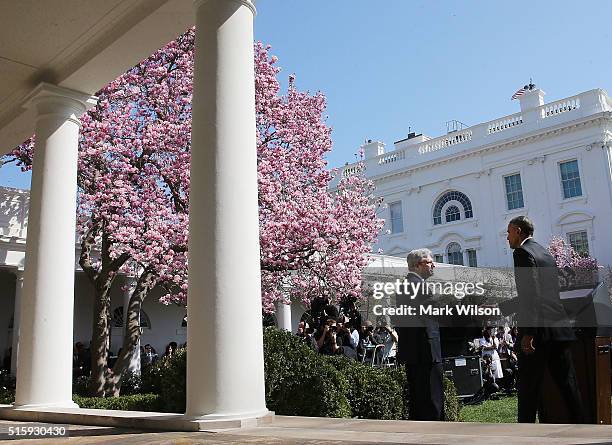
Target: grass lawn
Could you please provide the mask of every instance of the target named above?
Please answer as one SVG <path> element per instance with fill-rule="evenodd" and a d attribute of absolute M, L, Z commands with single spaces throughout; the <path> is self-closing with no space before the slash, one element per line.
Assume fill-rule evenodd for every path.
<path fill-rule="evenodd" d="M 517 398 L 514 394 L 513 396 L 503 396 L 498 400 L 487 400 L 478 405 L 470 405 L 462 407 L 460 413 L 460 421 L 465 422 L 503 423 L 517 423 Z"/>

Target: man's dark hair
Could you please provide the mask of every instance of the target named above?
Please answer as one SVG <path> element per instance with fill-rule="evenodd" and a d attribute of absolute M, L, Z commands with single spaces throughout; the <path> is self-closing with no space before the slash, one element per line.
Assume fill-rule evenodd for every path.
<path fill-rule="evenodd" d="M 524 216 L 519 216 L 512 219 L 509 223 L 521 229 L 522 233 L 528 236 L 532 236 L 534 232 L 534 226 L 532 222 L 528 217 Z"/>

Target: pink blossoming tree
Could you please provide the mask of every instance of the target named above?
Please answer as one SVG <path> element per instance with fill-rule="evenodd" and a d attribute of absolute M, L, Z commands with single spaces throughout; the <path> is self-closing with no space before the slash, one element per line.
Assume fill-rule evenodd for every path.
<path fill-rule="evenodd" d="M 92 360 L 91 395 L 118 395 L 123 376 L 140 335 L 139 316 L 143 301 L 155 286 L 165 289 L 161 302 L 186 305 L 190 140 L 194 34 L 191 30 L 140 63 L 98 92 L 99 105 L 83 116 L 79 152 L 79 175 L 78 231 L 81 235 L 80 264 L 95 289 L 95 303 L 91 344 Z M 367 263 L 366 254 L 383 224 L 376 216 L 372 184 L 360 174 L 343 177 L 332 192 L 328 188 L 336 172 L 327 170 L 324 157 L 331 149 L 331 130 L 322 117 L 327 103 L 323 95 L 298 91 L 291 75 L 287 94 L 281 94 L 275 57 L 268 55 L 269 47 L 255 44 L 255 67 L 262 287 L 263 309 L 271 313 L 277 300 L 299 299 L 308 304 L 314 296 L 326 295 L 334 299 L 360 295 L 361 270 Z M 110 291 L 120 273 L 135 275 L 135 285 L 123 317 L 128 326 L 121 353 L 112 369 L 106 368 L 111 317 Z M 15 162 L 25 170 L 31 167 L 33 138 L 3 158 L 3 162 Z"/>
<path fill-rule="evenodd" d="M 598 264 L 596 259 L 578 252 L 561 237 L 553 236 L 548 246 L 548 250 L 555 259 L 557 267 L 559 268 L 563 286 L 567 287 L 581 283 L 585 284 L 589 284 L 593 282 L 594 273 L 598 272 Z"/>

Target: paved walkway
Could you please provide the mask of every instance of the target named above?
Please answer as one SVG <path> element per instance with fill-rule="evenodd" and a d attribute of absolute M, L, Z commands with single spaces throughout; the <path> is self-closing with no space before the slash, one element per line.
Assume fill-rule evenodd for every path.
<path fill-rule="evenodd" d="M 612 444 L 612 426 L 584 425 L 546 425 L 542 424 L 528 425 L 389 421 L 356 420 L 276 416 L 273 425 L 213 433 L 193 432 L 154 432 L 115 428 L 69 425 L 70 438 L 56 438 L 13 440 L 9 441 L 8 426 L 24 426 L 31 425 L 25 422 L 0 421 L 0 439 L 2 443 L 35 445 L 40 444 L 124 444 L 128 445 L 163 444 L 305 444 L 356 444 L 373 443 L 490 445 L 495 444 L 511 445 L 518 444 Z"/>

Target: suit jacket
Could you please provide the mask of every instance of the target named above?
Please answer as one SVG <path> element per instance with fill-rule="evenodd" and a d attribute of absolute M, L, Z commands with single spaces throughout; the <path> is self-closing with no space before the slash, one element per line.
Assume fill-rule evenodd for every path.
<path fill-rule="evenodd" d="M 504 314 L 508 314 L 518 312 L 519 334 L 534 336 L 538 342 L 554 341 L 570 341 L 576 338 L 570 326 L 568 317 L 560 300 L 558 274 L 555 260 L 547 250 L 532 239 L 527 239 L 520 248 L 515 249 L 513 254 L 515 270 L 515 279 L 518 297 L 498 305 Z"/>
<path fill-rule="evenodd" d="M 397 326 L 402 322 L 396 322 L 392 316 L 392 321 L 398 334 L 398 347 L 397 358 L 400 363 L 413 364 L 425 364 L 438 363 L 442 361 L 440 339 L 440 330 L 438 321 L 434 318 L 422 316 L 411 317 L 411 327 L 407 327 Z M 436 305 L 428 294 L 424 293 L 422 289 L 412 298 L 411 288 L 409 288 L 408 293 L 397 294 L 396 303 L 398 307 L 403 304 L 417 308 L 417 315 L 419 306 L 431 304 Z M 406 278 L 410 282 L 416 283 L 425 281 L 420 276 L 410 271 Z M 403 323 L 405 325 L 405 319 Z"/>

